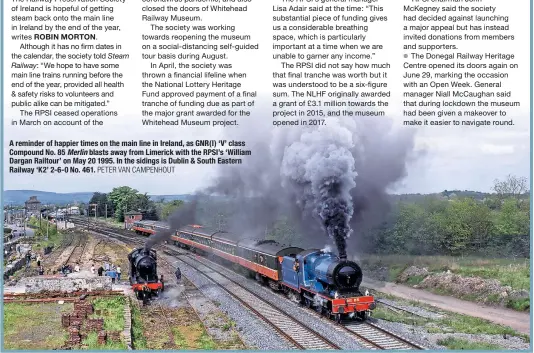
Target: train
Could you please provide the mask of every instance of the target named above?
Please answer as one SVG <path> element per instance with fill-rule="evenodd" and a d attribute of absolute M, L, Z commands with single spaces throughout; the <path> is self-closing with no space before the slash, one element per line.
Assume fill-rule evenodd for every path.
<path fill-rule="evenodd" d="M 148 304 L 150 299 L 155 296 L 159 296 L 164 289 L 163 274 L 158 279 L 157 264 L 157 255 L 155 249 L 136 248 L 128 255 L 129 265 L 129 276 L 130 284 L 138 300 L 142 300 L 144 305 Z"/>
<path fill-rule="evenodd" d="M 359 265 L 355 262 L 340 258 L 332 252 L 319 249 L 305 249 L 281 244 L 274 240 L 256 239 L 244 239 L 228 232 L 210 229 L 199 225 L 189 225 L 176 230 L 171 236 L 171 240 L 175 246 L 203 253 L 214 255 L 231 263 L 251 274 L 258 281 L 277 291 L 283 292 L 290 299 L 338 322 L 348 319 L 366 320 L 376 307 L 376 303 L 374 297 L 360 291 L 363 274 Z M 160 228 L 168 230 L 168 225 L 160 222 L 137 221 L 132 228 L 139 234 L 151 235 Z"/>
<path fill-rule="evenodd" d="M 130 229 L 134 231 L 138 234 L 149 235 L 155 234 L 158 229 L 167 229 L 169 228 L 167 224 L 167 223 L 156 221 L 137 221 L 132 224 L 132 226 Z"/>

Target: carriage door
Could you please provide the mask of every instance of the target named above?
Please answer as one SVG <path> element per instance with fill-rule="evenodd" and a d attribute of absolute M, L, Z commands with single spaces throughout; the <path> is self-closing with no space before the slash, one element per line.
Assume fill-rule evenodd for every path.
<path fill-rule="evenodd" d="M 257 273 L 259 271 L 259 267 L 258 264 L 260 264 L 260 254 L 254 251 L 252 251 L 252 262 L 255 264 L 254 269 Z"/>

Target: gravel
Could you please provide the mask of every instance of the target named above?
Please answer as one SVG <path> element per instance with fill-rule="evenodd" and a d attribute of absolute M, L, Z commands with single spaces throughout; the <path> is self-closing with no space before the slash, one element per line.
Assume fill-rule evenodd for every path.
<path fill-rule="evenodd" d="M 424 328 L 395 322 L 391 322 L 383 320 L 371 318 L 370 321 L 374 322 L 385 329 L 394 333 L 412 342 L 420 345 L 426 348 L 431 350 L 438 349 L 445 349 L 445 347 L 439 346 L 435 344 L 435 341 L 430 340 L 429 336 L 431 336 Z"/>
<path fill-rule="evenodd" d="M 355 336 L 338 327 L 331 321 L 325 318 L 316 315 L 308 310 L 304 309 L 297 304 L 291 301 L 281 294 L 277 294 L 255 282 L 212 262 L 208 262 L 203 258 L 199 258 L 195 260 L 208 265 L 214 267 L 233 280 L 241 285 L 245 288 L 281 310 L 314 331 L 325 337 L 343 349 L 352 350 L 357 350 L 366 349 L 357 341 Z"/>
<path fill-rule="evenodd" d="M 474 334 L 456 333 L 428 333 L 425 328 L 382 320 L 372 319 L 375 322 L 381 326 L 402 336 L 421 344 L 428 349 L 448 349 L 436 343 L 440 340 L 450 337 L 472 341 L 495 344 L 509 350 L 522 350 L 529 349 L 529 343 L 526 343 L 522 338 L 518 337 L 509 336 L 505 339 L 502 335 Z"/>
<path fill-rule="evenodd" d="M 438 344 L 439 340 L 451 337 L 458 339 L 463 339 L 469 341 L 480 342 L 499 345 L 505 349 L 516 350 L 522 350 L 530 348 L 529 343 L 526 343 L 522 338 L 508 335 L 506 339 L 501 335 L 455 333 L 451 328 L 449 333 L 429 333 L 425 327 L 409 325 L 401 323 L 372 318 L 371 320 L 381 326 L 404 337 L 429 349 L 448 349 Z M 405 307 L 411 311 L 419 313 L 424 313 L 425 309 L 404 305 L 392 300 L 380 299 L 397 307 Z M 448 329 L 437 322 L 430 324 L 442 330 Z M 436 315 L 438 314 L 427 311 L 428 313 Z M 435 316 L 429 319 L 436 319 Z"/>
<path fill-rule="evenodd" d="M 295 349 L 270 326 L 259 319 L 236 300 L 193 267 L 172 256 L 174 264 L 179 266 L 183 273 L 205 296 L 211 300 L 234 321 L 241 337 L 250 349 L 275 350 Z M 352 336 L 325 319 L 317 316 L 281 295 L 277 294 L 255 282 L 223 267 L 200 257 L 198 261 L 214 266 L 230 278 L 267 301 L 300 321 L 316 332 L 327 337 L 342 348 L 353 350 L 364 349 Z M 423 327 L 409 325 L 372 318 L 370 320 L 384 328 L 431 350 L 442 350 L 447 348 L 437 344 L 438 340 L 450 337 L 499 345 L 505 349 L 520 350 L 530 349 L 530 344 L 525 342 L 522 338 L 510 336 L 505 338 L 501 335 L 452 333 L 430 333 Z M 410 311 L 420 316 L 430 319 L 439 319 L 442 315 L 417 307 L 400 304 L 394 301 L 386 299 L 380 299 L 385 303 Z"/>
<path fill-rule="evenodd" d="M 519 337 L 507 337 L 506 339 L 501 335 L 474 334 L 452 333 L 447 334 L 434 334 L 430 335 L 429 339 L 437 345 L 437 341 L 449 337 L 453 337 L 457 339 L 463 339 L 465 340 L 493 344 L 500 346 L 506 349 L 515 350 L 526 350 L 530 348 L 530 343 L 525 343 L 523 339 Z"/>
<path fill-rule="evenodd" d="M 444 315 L 424 309 L 420 307 L 409 306 L 407 305 L 402 305 L 394 301 L 386 299 L 379 299 L 378 302 L 393 306 L 395 308 L 399 308 L 410 312 L 414 314 L 415 315 L 430 319 L 440 319 L 444 317 Z"/>
<path fill-rule="evenodd" d="M 233 326 L 230 320 L 212 301 L 207 298 L 188 280 L 183 280 L 186 284 L 187 288 L 184 293 L 189 303 L 195 310 L 203 322 L 207 330 L 212 337 L 219 341 L 223 341 L 231 347 L 226 347 L 226 349 L 243 349 L 243 345 L 235 341 L 242 340 L 237 330 Z"/>
<path fill-rule="evenodd" d="M 273 328 L 251 313 L 227 293 L 216 285 L 197 270 L 174 257 L 161 254 L 160 256 L 166 256 L 168 262 L 174 266 L 179 266 L 183 275 L 200 290 L 205 297 L 211 299 L 219 308 L 223 312 L 234 321 L 236 322 L 236 328 L 244 344 L 251 350 L 291 350 L 295 349 L 286 339 L 280 336 Z M 124 242 L 112 237 L 108 238 L 118 243 L 124 244 Z M 171 292 L 163 291 L 168 293 L 167 302 L 174 296 Z M 176 306 L 186 305 L 175 301 Z M 186 289 L 182 286 L 178 291 Z M 178 249 L 168 247 L 174 251 Z"/>
<path fill-rule="evenodd" d="M 188 302 L 182 295 L 184 291 L 184 285 L 178 285 L 174 284 L 166 284 L 165 289 L 161 294 L 160 298 L 157 300 L 163 305 L 170 308 L 182 308 L 190 306 Z"/>
<path fill-rule="evenodd" d="M 244 342 L 250 349 L 273 350 L 290 350 L 294 348 L 271 327 L 255 316 L 227 293 L 198 271 L 180 260 L 174 258 L 174 264 L 179 266 L 183 275 L 195 285 L 206 297 L 219 304 L 218 307 L 228 316 L 236 322 L 236 327 Z"/>

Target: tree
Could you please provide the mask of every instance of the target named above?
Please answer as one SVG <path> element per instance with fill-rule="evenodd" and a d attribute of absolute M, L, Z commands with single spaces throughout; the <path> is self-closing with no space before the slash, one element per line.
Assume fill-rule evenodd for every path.
<path fill-rule="evenodd" d="M 124 213 L 134 210 L 137 211 L 136 206 L 138 206 L 140 198 L 138 196 L 138 191 L 130 187 L 126 186 L 122 186 L 113 189 L 108 195 L 108 199 L 112 202 L 115 210 L 115 218 L 120 222 L 124 222 Z"/>
<path fill-rule="evenodd" d="M 144 214 L 143 215 L 144 219 L 151 220 L 159 220 L 158 214 L 158 210 L 155 203 L 151 200 L 149 196 L 145 193 L 146 194 L 137 194 L 132 206 L 132 210 L 136 210 Z"/>
<path fill-rule="evenodd" d="M 519 177 L 509 174 L 505 180 L 501 180 L 497 179 L 494 181 L 494 185 L 492 189 L 496 192 L 500 200 L 502 200 L 510 196 L 518 199 L 526 193 L 529 189 L 527 179 L 526 177 Z"/>
<path fill-rule="evenodd" d="M 512 198 L 507 198 L 503 203 L 500 211 L 496 217 L 495 224 L 498 235 L 524 235 L 529 234 L 530 227 L 529 220 L 529 213 L 519 208 L 516 200 Z"/>
<path fill-rule="evenodd" d="M 266 229 L 265 234 L 266 239 L 272 239 L 282 244 L 291 245 L 295 245 L 299 244 L 306 245 L 301 236 L 291 224 L 287 219 L 281 219 L 273 225 L 272 229 Z M 325 237 L 325 242 L 331 241 Z"/>
<path fill-rule="evenodd" d="M 169 202 L 165 202 L 162 204 L 160 216 L 162 220 L 167 220 L 168 217 L 173 214 L 176 210 L 177 209 L 184 204 L 184 201 L 180 200 L 174 200 Z"/>
<path fill-rule="evenodd" d="M 445 251 L 451 255 L 459 255 L 476 248 L 482 239 L 486 239 L 492 232 L 493 226 L 489 209 L 483 204 L 481 204 L 471 198 L 465 198 L 451 201 L 445 212 L 440 217 L 441 221 L 442 243 Z"/>

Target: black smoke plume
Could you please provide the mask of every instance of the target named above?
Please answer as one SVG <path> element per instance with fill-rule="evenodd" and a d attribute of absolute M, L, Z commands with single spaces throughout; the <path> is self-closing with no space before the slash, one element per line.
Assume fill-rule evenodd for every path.
<path fill-rule="evenodd" d="M 407 163 L 413 155 L 414 143 L 413 131 L 404 130 L 394 131 L 392 121 L 386 118 L 357 118 L 344 119 L 328 118 L 325 126 L 272 127 L 272 119 L 255 119 L 241 122 L 236 130 L 226 130 L 226 139 L 245 141 L 252 155 L 244 160 L 244 164 L 233 166 L 220 166 L 212 185 L 204 191 L 208 194 L 221 194 L 233 199 L 238 208 L 229 225 L 230 230 L 246 237 L 263 237 L 265 229 L 272 227 L 280 216 L 289 217 L 306 239 L 304 246 L 324 246 L 324 234 L 332 238 L 341 258 L 346 258 L 347 240 L 354 228 L 360 225 L 367 226 L 379 221 L 387 211 L 387 190 L 405 176 Z"/>
<path fill-rule="evenodd" d="M 195 219 L 197 203 L 197 199 L 195 198 L 190 202 L 188 202 L 181 206 L 169 217 L 168 222 L 169 226 L 169 230 L 161 230 L 150 236 L 147 240 L 145 244 L 145 249 L 149 249 L 156 244 L 166 240 L 170 238 L 174 231 L 184 226 L 190 225 L 195 223 Z"/>
<path fill-rule="evenodd" d="M 353 146 L 351 136 L 337 126 L 330 126 L 314 130 L 303 132 L 299 139 L 285 148 L 281 166 L 282 184 L 293 191 L 293 197 L 298 205 L 302 205 L 298 213 L 307 213 L 318 220 L 327 235 L 333 239 L 341 258 L 346 258 L 346 238 L 351 234 L 350 221 L 353 214 L 351 191 L 356 185 L 355 180 L 357 175 L 354 169 L 354 159 L 349 149 Z"/>

